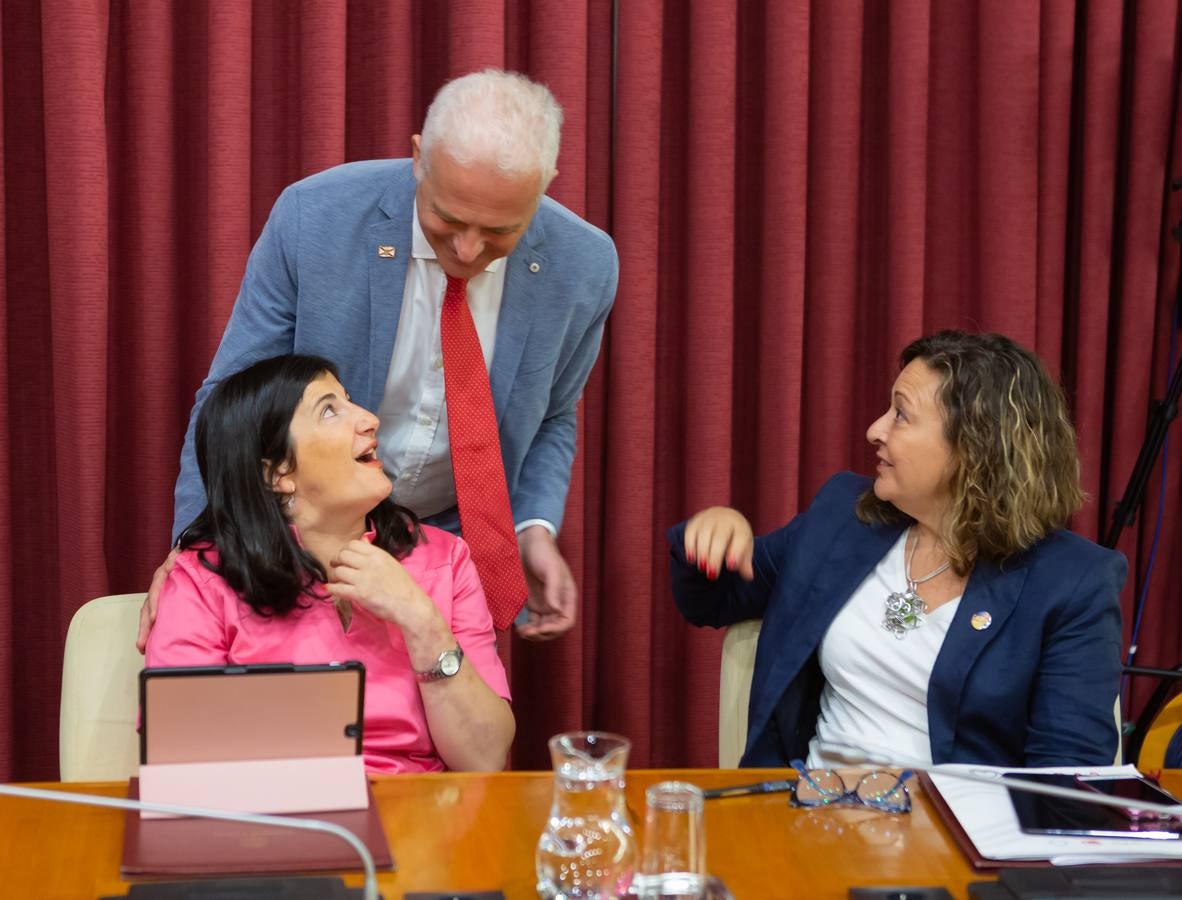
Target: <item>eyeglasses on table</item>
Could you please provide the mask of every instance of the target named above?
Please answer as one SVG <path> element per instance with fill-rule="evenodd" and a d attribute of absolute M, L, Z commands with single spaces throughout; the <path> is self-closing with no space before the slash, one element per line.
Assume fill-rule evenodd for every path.
<path fill-rule="evenodd" d="M 891 813 L 906 813 L 911 811 L 911 798 L 904 782 L 914 774 L 912 770 L 904 770 L 898 774 L 882 771 L 872 771 L 862 775 L 852 789 L 837 771 L 830 769 L 808 769 L 802 760 L 794 759 L 790 763 L 800 776 L 791 793 L 791 802 L 794 807 L 813 808 L 845 804 L 853 804 L 865 806 Z"/>

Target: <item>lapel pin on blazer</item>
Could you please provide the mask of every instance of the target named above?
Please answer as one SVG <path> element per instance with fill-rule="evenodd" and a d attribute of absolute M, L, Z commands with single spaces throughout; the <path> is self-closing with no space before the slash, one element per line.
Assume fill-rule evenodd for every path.
<path fill-rule="evenodd" d="M 974 630 L 981 631 L 988 629 L 992 623 L 992 615 L 987 611 L 980 611 L 973 614 L 970 621 L 971 625 Z"/>
<path fill-rule="evenodd" d="M 387 258 L 391 259 L 396 257 L 396 247 L 389 245 L 380 245 L 377 247 L 378 257 L 381 258 Z"/>

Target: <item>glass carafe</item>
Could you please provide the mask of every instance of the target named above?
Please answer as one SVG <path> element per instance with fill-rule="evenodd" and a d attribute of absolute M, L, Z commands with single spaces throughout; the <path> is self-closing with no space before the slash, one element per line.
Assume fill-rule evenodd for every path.
<path fill-rule="evenodd" d="M 537 888 L 539 896 L 551 900 L 568 900 L 572 898 L 610 898 L 626 895 L 635 869 L 637 850 L 624 795 L 625 773 L 630 742 L 619 735 L 596 732 L 573 732 L 557 735 L 549 740 L 554 772 L 554 794 L 547 824 L 539 839 L 536 855 Z"/>

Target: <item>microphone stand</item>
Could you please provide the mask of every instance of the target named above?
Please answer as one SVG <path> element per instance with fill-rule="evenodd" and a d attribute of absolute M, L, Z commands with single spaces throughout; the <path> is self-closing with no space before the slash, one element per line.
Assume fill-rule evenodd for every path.
<path fill-rule="evenodd" d="M 1137 509 L 1141 503 L 1148 480 L 1160 452 L 1170 425 L 1177 415 L 1179 398 L 1182 394 L 1182 364 L 1171 378 L 1164 401 L 1152 405 L 1146 433 L 1138 458 L 1123 495 L 1114 510 L 1111 525 L 1101 545 L 1114 550 L 1124 528 L 1134 522 Z M 1181 265 L 1175 288 L 1174 328 L 1182 326 L 1182 267 Z M 1175 241 L 1182 243 L 1182 220 L 1171 229 L 1171 235 Z M 1171 191 L 1182 190 L 1182 180 L 1175 180 L 1170 187 Z"/>
<path fill-rule="evenodd" d="M 157 803 L 89 794 L 24 787 L 0 783 L 0 795 L 92 806 L 109 807 L 127 810 L 156 812 L 176 816 L 216 819 L 327 833 L 346 841 L 359 855 L 365 871 L 364 900 L 381 900 L 378 890 L 375 865 L 367 847 L 356 835 L 336 823 L 313 819 L 297 819 L 271 815 L 251 814 L 180 805 Z"/>
<path fill-rule="evenodd" d="M 1124 492 L 1113 511 L 1111 524 L 1102 541 L 1104 548 L 1115 549 L 1124 528 L 1134 523 L 1137 510 L 1143 498 L 1147 484 L 1172 422 L 1177 415 L 1179 400 L 1182 395 L 1182 365 L 1178 365 L 1171 377 L 1164 400 L 1152 404 L 1145 436 L 1135 465 Z M 1168 681 L 1163 680 L 1141 712 L 1129 737 L 1128 754 L 1135 758 L 1144 739 L 1145 732 L 1163 704 L 1170 688 Z M 1175 282 L 1174 328 L 1182 328 L 1182 265 Z M 1129 665 L 1122 668 L 1124 676 L 1150 674 L 1132 666 L 1136 651 L 1135 634 L 1134 645 L 1130 648 Z M 1173 240 L 1182 244 L 1182 220 L 1170 230 Z M 1170 185 L 1170 192 L 1182 190 L 1182 180 L 1173 180 Z M 1166 674 L 1159 674 L 1161 678 L 1179 678 L 1179 670 Z"/>

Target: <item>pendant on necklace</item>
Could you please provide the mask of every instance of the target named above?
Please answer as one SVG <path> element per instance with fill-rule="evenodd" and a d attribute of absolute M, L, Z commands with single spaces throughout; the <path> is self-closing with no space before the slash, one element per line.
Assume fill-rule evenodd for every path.
<path fill-rule="evenodd" d="M 893 592 L 886 597 L 884 608 L 883 628 L 900 640 L 904 638 L 907 632 L 912 631 L 922 626 L 927 609 L 926 604 L 915 592 L 913 584 L 902 592 Z"/>

